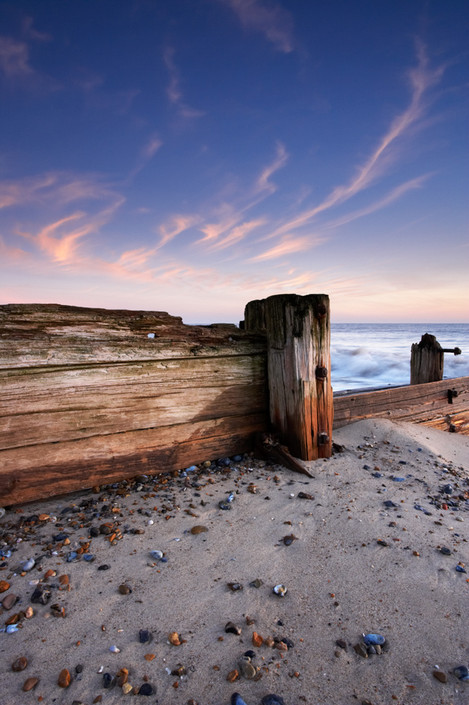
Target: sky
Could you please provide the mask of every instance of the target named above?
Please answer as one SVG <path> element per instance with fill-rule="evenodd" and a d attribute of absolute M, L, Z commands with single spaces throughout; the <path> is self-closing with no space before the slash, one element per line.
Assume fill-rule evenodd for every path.
<path fill-rule="evenodd" d="M 469 57 L 469 2 L 463 0 L 53 0 L 0 2 L 0 303 L 55 303 L 83 306 L 167 311 L 188 323 L 239 322 L 246 302 L 280 293 L 329 293 L 332 322 L 469 322 L 469 148 L 468 113 Z"/>

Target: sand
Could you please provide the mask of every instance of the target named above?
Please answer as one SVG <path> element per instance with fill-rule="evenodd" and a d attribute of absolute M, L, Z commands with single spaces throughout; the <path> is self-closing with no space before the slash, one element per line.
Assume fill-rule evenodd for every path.
<path fill-rule="evenodd" d="M 361 702 L 376 705 L 453 705 L 469 703 L 469 682 L 460 681 L 452 672 L 455 667 L 469 664 L 469 574 L 455 570 L 469 565 L 469 438 L 408 424 L 371 419 L 335 431 L 334 442 L 344 447 L 330 459 L 308 464 L 313 479 L 248 456 L 227 468 L 207 469 L 164 480 L 160 476 L 143 482 L 79 493 L 8 510 L 0 523 L 0 535 L 14 551 L 4 562 L 0 577 L 11 586 L 0 598 L 14 592 L 21 601 L 0 616 L 2 621 L 32 605 L 35 614 L 13 634 L 0 633 L 0 704 L 40 703 L 61 705 L 126 702 L 170 704 L 228 705 L 233 692 L 239 692 L 247 705 L 258 705 L 269 692 L 283 697 L 286 705 L 350 705 Z M 150 696 L 125 694 L 119 686 L 103 689 L 103 671 L 114 677 L 123 666 L 129 670 L 128 682 L 137 690 L 146 681 L 157 692 Z M 103 534 L 93 538 L 87 550 L 95 559 L 66 562 L 67 554 L 89 540 L 89 529 L 108 522 L 118 531 L 113 543 Z M 352 648 L 370 631 L 386 638 L 384 653 L 362 657 Z M 252 648 L 257 678 L 228 681 L 227 675 L 239 668 L 239 658 Z M 30 604 L 37 580 L 52 587 L 48 605 Z M 28 558 L 42 556 L 39 566 L 21 574 L 18 567 Z M 69 688 L 58 687 L 58 676 L 65 667 L 73 677 Z M 29 660 L 25 671 L 13 672 L 10 665 L 21 655 Z M 33 691 L 23 692 L 23 683 L 32 676 L 41 679 Z M 139 643 L 139 629 L 152 631 L 152 643 Z M 59 589 L 59 576 L 68 574 L 71 589 Z M 221 510 L 218 504 L 234 492 L 230 510 Z M 241 629 L 241 635 L 224 632 L 229 620 Z M 272 590 L 279 583 L 287 587 L 286 596 L 278 597 Z M 54 542 L 52 536 L 66 532 L 71 543 Z M 151 550 L 161 550 L 168 562 L 154 561 Z M 53 604 L 65 609 L 65 617 L 53 616 Z M 268 643 L 253 647 L 253 631 Z M 176 631 L 182 644 L 172 645 L 167 637 Z M 91 518 L 102 507 L 109 507 L 107 516 Z M 433 675 L 435 669 L 448 676 L 445 684 Z M 244 589 L 231 591 L 229 582 L 239 583 Z M 126 595 L 118 591 L 123 583 L 132 590 Z M 192 534 L 193 526 L 203 526 L 208 530 Z M 283 537 L 292 535 L 296 538 L 286 545 Z M 452 495 L 441 489 L 452 484 Z M 261 587 L 249 585 L 257 579 Z M 76 666 L 84 667 L 77 677 Z"/>

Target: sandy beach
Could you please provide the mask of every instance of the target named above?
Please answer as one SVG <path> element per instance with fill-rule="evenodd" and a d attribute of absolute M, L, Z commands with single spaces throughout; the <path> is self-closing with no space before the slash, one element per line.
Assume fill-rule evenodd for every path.
<path fill-rule="evenodd" d="M 469 572 L 469 438 L 412 425 L 376 420 L 356 423 L 334 432 L 334 442 L 342 448 L 329 459 L 308 463 L 312 478 L 248 455 L 228 465 L 216 462 L 167 476 L 147 477 L 10 509 L 0 521 L 2 611 L 0 703 L 6 705 L 40 702 L 46 705 L 141 702 L 163 705 L 227 705 L 236 691 L 247 705 L 284 701 L 285 705 L 461 705 L 469 703 L 469 682 L 457 678 L 469 664 L 468 608 Z M 372 633 L 384 637 L 384 644 L 368 648 L 362 635 Z"/>

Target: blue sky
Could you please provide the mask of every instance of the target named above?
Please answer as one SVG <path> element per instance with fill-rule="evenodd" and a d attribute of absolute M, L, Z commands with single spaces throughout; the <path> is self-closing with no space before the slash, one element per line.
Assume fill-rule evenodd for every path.
<path fill-rule="evenodd" d="M 466 0 L 353 0 L 124 0 L 16 1 L 0 3 L 0 298 L 2 303 L 35 302 L 168 311 L 190 323 L 241 320 L 246 302 L 278 293 L 329 293 L 333 321 L 469 321 L 468 148 L 468 54 L 469 5 Z"/>

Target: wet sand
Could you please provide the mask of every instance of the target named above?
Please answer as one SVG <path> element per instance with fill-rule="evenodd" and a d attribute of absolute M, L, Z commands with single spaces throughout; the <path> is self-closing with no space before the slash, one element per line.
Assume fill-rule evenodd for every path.
<path fill-rule="evenodd" d="M 10 586 L 0 596 L 17 595 L 19 601 L 1 615 L 1 621 L 20 625 L 16 633 L 0 633 L 0 704 L 40 703 L 60 705 L 125 702 L 127 698 L 160 705 L 226 705 L 237 691 L 248 705 L 258 705 L 268 693 L 282 696 L 286 705 L 350 705 L 361 702 L 376 705 L 461 705 L 469 703 L 469 681 L 460 681 L 452 669 L 469 663 L 468 620 L 469 572 L 469 438 L 417 426 L 377 420 L 360 422 L 336 431 L 333 440 L 344 448 L 330 459 L 309 464 L 313 479 L 247 456 L 240 462 L 203 468 L 165 478 L 158 476 L 9 509 L 0 521 L 3 557 L 0 579 Z M 365 651 L 362 634 L 373 632 L 385 637 L 381 655 Z M 103 673 L 126 680 L 122 667 L 128 670 L 127 684 L 103 688 Z M 71 674 L 71 685 L 61 689 L 57 679 L 64 668 Z M 10 667 L 19 656 L 27 659 L 26 669 L 14 672 Z M 30 600 L 38 585 L 43 592 L 44 605 Z M 40 680 L 30 692 L 21 690 L 28 677 Z M 139 631 L 151 631 L 152 641 L 140 644 Z M 250 668 L 239 662 L 247 651 L 253 651 Z M 28 572 L 20 568 L 29 557 L 37 562 Z M 278 584 L 288 589 L 283 598 L 272 591 Z M 151 696 L 134 694 L 146 683 Z M 231 621 L 241 634 L 224 631 Z M 29 619 L 24 616 L 29 606 L 35 612 Z"/>

